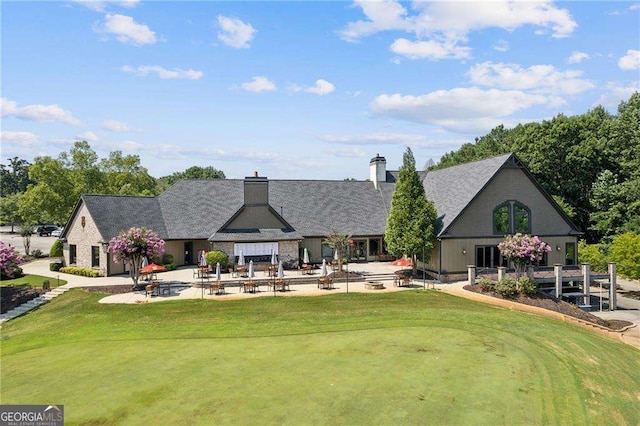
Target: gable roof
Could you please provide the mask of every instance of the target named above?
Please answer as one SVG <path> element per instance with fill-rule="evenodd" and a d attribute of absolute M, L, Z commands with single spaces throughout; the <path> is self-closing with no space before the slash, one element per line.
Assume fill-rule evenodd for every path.
<path fill-rule="evenodd" d="M 433 202 L 438 214 L 438 223 L 435 235 L 440 236 L 445 233 L 450 226 L 478 194 L 482 191 L 501 168 L 512 158 L 513 154 L 507 154 L 499 156 L 427 172 L 423 183 L 427 199 Z"/>
<path fill-rule="evenodd" d="M 167 238 L 167 233 L 157 197 L 126 196 L 116 195 L 82 195 L 79 199 L 70 218 L 70 222 L 83 204 L 87 207 L 96 226 L 104 242 L 108 242 L 113 237 L 117 236 L 120 231 L 134 227 L 145 227 L 154 231 L 162 238 Z M 65 237 L 69 229 L 68 223 L 61 237 Z"/>
<path fill-rule="evenodd" d="M 355 235 L 380 235 L 384 234 L 394 184 L 381 183 L 377 190 L 370 181 L 274 180 L 269 180 L 269 204 L 274 211 L 296 231 L 296 238 L 316 236 L 321 237 L 335 230 L 341 232 L 349 232 Z M 243 190 L 244 180 L 202 180 L 180 180 L 158 197 L 167 232 L 167 239 L 217 239 L 225 238 L 218 232 L 244 205 Z M 294 234 L 283 235 L 283 239 L 292 238 Z M 254 232 L 246 234 L 247 238 L 255 236 Z M 236 232 L 236 238 L 246 236 Z"/>
<path fill-rule="evenodd" d="M 436 236 L 440 237 L 446 234 L 448 230 L 458 217 L 470 206 L 473 201 L 493 179 L 502 168 L 509 167 L 521 169 L 547 200 L 570 226 L 575 234 L 580 234 L 579 230 L 557 203 L 539 184 L 515 154 L 508 153 L 502 155 L 428 172 L 423 182 L 427 199 L 433 202 L 438 213 L 438 223 L 436 227 Z"/>

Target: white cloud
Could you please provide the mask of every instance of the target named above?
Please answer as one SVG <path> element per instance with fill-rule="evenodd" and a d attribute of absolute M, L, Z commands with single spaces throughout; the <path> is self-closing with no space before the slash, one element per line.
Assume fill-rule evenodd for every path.
<path fill-rule="evenodd" d="M 485 131 L 504 121 L 504 118 L 517 112 L 536 105 L 552 106 L 556 107 L 564 103 L 558 97 L 531 94 L 515 90 L 499 90 L 495 89 L 485 90 L 476 87 L 447 90 L 442 90 L 418 96 L 395 94 L 391 95 L 385 94 L 378 96 L 371 105 L 372 112 L 380 115 L 413 122 L 440 126 L 446 129 L 458 132 L 472 132 Z"/>
<path fill-rule="evenodd" d="M 103 25 L 94 25 L 94 31 L 98 33 L 109 34 L 115 35 L 118 41 L 128 44 L 137 45 L 153 44 L 158 42 L 154 31 L 150 30 L 148 26 L 141 24 L 135 22 L 132 17 L 119 14 L 106 14 Z"/>
<path fill-rule="evenodd" d="M 90 131 L 85 131 L 87 132 L 80 133 L 76 135 L 76 138 L 80 140 L 85 140 L 89 142 L 95 142 L 99 139 L 98 138 L 96 134 Z"/>
<path fill-rule="evenodd" d="M 560 71 L 551 65 L 535 65 L 525 69 L 516 64 L 509 64 L 485 62 L 474 66 L 467 73 L 475 84 L 503 89 L 529 90 L 540 93 L 578 94 L 591 89 L 595 87 L 593 83 L 587 80 L 578 78 L 583 73 L 579 71 Z"/>
<path fill-rule="evenodd" d="M 193 69 L 183 70 L 179 68 L 174 68 L 173 70 L 169 70 L 160 66 L 139 66 L 136 68 L 126 65 L 121 68 L 122 72 L 133 73 L 139 76 L 146 76 L 154 72 L 160 79 L 185 79 L 196 80 L 204 76 L 203 72 L 194 70 Z"/>
<path fill-rule="evenodd" d="M 597 101 L 592 105 L 594 106 L 601 105 L 613 109 L 617 108 L 620 102 L 628 100 L 632 94 L 640 90 L 640 81 L 636 81 L 626 85 L 616 82 L 609 82 L 606 86 L 606 90 Z"/>
<path fill-rule="evenodd" d="M 499 40 L 495 43 L 492 46 L 493 49 L 500 52 L 505 52 L 509 50 L 509 45 L 508 41 L 504 40 L 500 39 L 502 40 Z"/>
<path fill-rule="evenodd" d="M 417 134 L 391 133 L 371 133 L 369 134 L 345 135 L 322 135 L 321 139 L 327 142 L 346 145 L 412 145 L 421 144 L 427 142 L 427 138 L 425 135 Z"/>
<path fill-rule="evenodd" d="M 257 76 L 252 78 L 252 82 L 246 82 L 241 84 L 241 88 L 246 91 L 257 93 L 268 91 L 276 91 L 276 85 L 265 77 L 261 76 Z"/>
<path fill-rule="evenodd" d="M 335 90 L 335 86 L 331 83 L 323 79 L 318 79 L 315 84 L 315 86 L 304 89 L 305 92 L 320 95 L 320 96 L 328 94 Z"/>
<path fill-rule="evenodd" d="M 354 147 L 350 147 L 346 148 L 331 148 L 326 151 L 336 157 L 343 158 L 361 158 L 366 156 L 366 154 L 361 148 Z"/>
<path fill-rule="evenodd" d="M 16 102 L 8 100 L 7 98 L 1 98 L 0 110 L 1 112 L 1 116 L 13 116 L 20 119 L 41 122 L 46 122 L 55 121 L 69 124 L 77 127 L 81 122 L 73 116 L 70 112 L 60 108 L 57 104 L 45 106 L 46 105 L 33 105 L 22 107 L 18 107 Z"/>
<path fill-rule="evenodd" d="M 574 51 L 567 60 L 567 62 L 571 64 L 578 63 L 579 63 L 587 59 L 590 59 L 590 55 L 586 53 L 577 51 Z"/>
<path fill-rule="evenodd" d="M 18 145 L 22 147 L 32 147 L 36 145 L 38 141 L 38 137 L 34 133 L 23 131 L 2 131 L 0 134 L 0 140 L 6 143 L 12 143 Z"/>
<path fill-rule="evenodd" d="M 106 0 L 74 0 L 75 2 L 80 4 L 94 11 L 102 13 L 106 11 L 107 6 L 111 4 L 114 5 L 127 8 L 131 8 L 135 7 L 139 4 L 139 0 L 116 0 L 112 1 Z"/>
<path fill-rule="evenodd" d="M 222 41 L 227 46 L 235 48 L 250 48 L 250 43 L 256 30 L 250 24 L 242 22 L 240 19 L 228 17 L 221 15 L 217 17 L 220 30 L 218 34 L 218 39 Z"/>
<path fill-rule="evenodd" d="M 394 40 L 396 41 L 389 47 L 391 51 L 397 54 L 402 55 L 410 59 L 429 59 L 433 60 L 446 59 L 456 59 L 469 58 L 471 55 L 471 48 L 458 46 L 453 42 L 439 42 L 434 40 L 413 42 L 404 38 Z"/>
<path fill-rule="evenodd" d="M 128 124 L 114 120 L 106 120 L 102 122 L 102 128 L 109 131 L 114 132 L 129 132 L 134 130 L 128 125 Z"/>
<path fill-rule="evenodd" d="M 469 33 L 491 28 L 499 28 L 509 32 L 526 25 L 534 26 L 536 34 L 545 34 L 550 30 L 555 38 L 568 37 L 577 26 L 567 9 L 556 8 L 550 0 L 531 2 L 519 2 L 508 0 L 493 1 L 488 5 L 484 2 L 465 2 L 465 3 L 441 1 L 431 2 L 412 2 L 412 14 L 398 2 L 393 0 L 376 1 L 356 0 L 353 5 L 361 8 L 366 19 L 348 23 L 339 33 L 344 40 L 351 42 L 358 41 L 362 38 L 383 31 L 401 31 L 415 35 L 415 42 L 404 39 L 398 39 L 391 48 L 395 52 L 412 58 L 447 59 L 466 58 L 470 56 L 470 49 L 459 45 L 467 42 Z M 504 49 L 504 45 L 497 45 L 497 50 Z"/>
<path fill-rule="evenodd" d="M 640 50 L 628 49 L 626 55 L 620 58 L 618 62 L 618 66 L 623 70 L 627 71 L 640 69 Z"/>

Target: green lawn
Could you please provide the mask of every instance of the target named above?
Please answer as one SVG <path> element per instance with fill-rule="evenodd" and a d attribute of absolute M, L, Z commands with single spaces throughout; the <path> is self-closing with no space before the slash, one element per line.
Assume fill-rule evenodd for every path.
<path fill-rule="evenodd" d="M 7 286 L 11 285 L 18 286 L 25 285 L 31 287 L 42 287 L 43 281 L 48 280 L 50 283 L 51 288 L 55 288 L 55 287 L 64 285 L 68 282 L 65 280 L 59 279 L 44 276 L 28 274 L 22 277 L 13 279 L 9 279 L 0 281 L 0 286 Z"/>
<path fill-rule="evenodd" d="M 383 294 L 339 294 L 316 297 L 282 297 L 232 301 L 196 300 L 134 305 L 98 305 L 101 295 L 72 290 L 37 311 L 5 324 L 2 331 L 1 404 L 64 404 L 67 424 L 296 424 L 638 424 L 640 420 L 640 351 L 589 331 L 556 320 L 495 308 L 434 291 L 411 291 Z"/>

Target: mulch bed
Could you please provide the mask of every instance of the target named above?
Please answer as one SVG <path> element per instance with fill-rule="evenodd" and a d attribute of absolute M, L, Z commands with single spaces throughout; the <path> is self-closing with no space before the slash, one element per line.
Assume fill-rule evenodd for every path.
<path fill-rule="evenodd" d="M 114 286 L 100 286 L 82 287 L 84 291 L 91 292 L 99 293 L 114 294 L 121 294 L 128 293 L 132 291 L 132 285 L 116 285 Z"/>
<path fill-rule="evenodd" d="M 579 308 L 575 305 L 558 299 L 542 293 L 536 293 L 529 296 L 523 295 L 519 295 L 513 298 L 506 298 L 495 292 L 487 292 L 483 291 L 480 285 L 466 285 L 463 289 L 501 299 L 508 300 L 556 312 L 605 327 L 615 331 L 634 324 L 630 322 L 621 320 L 605 320 L 583 310 Z"/>

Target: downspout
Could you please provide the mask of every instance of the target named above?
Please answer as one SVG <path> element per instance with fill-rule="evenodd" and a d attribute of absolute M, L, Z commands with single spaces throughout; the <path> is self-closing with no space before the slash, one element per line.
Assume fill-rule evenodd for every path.
<path fill-rule="evenodd" d="M 438 278 L 441 282 L 442 280 L 442 239 L 438 238 L 440 239 L 437 239 L 439 247 L 439 252 L 438 271 Z"/>

